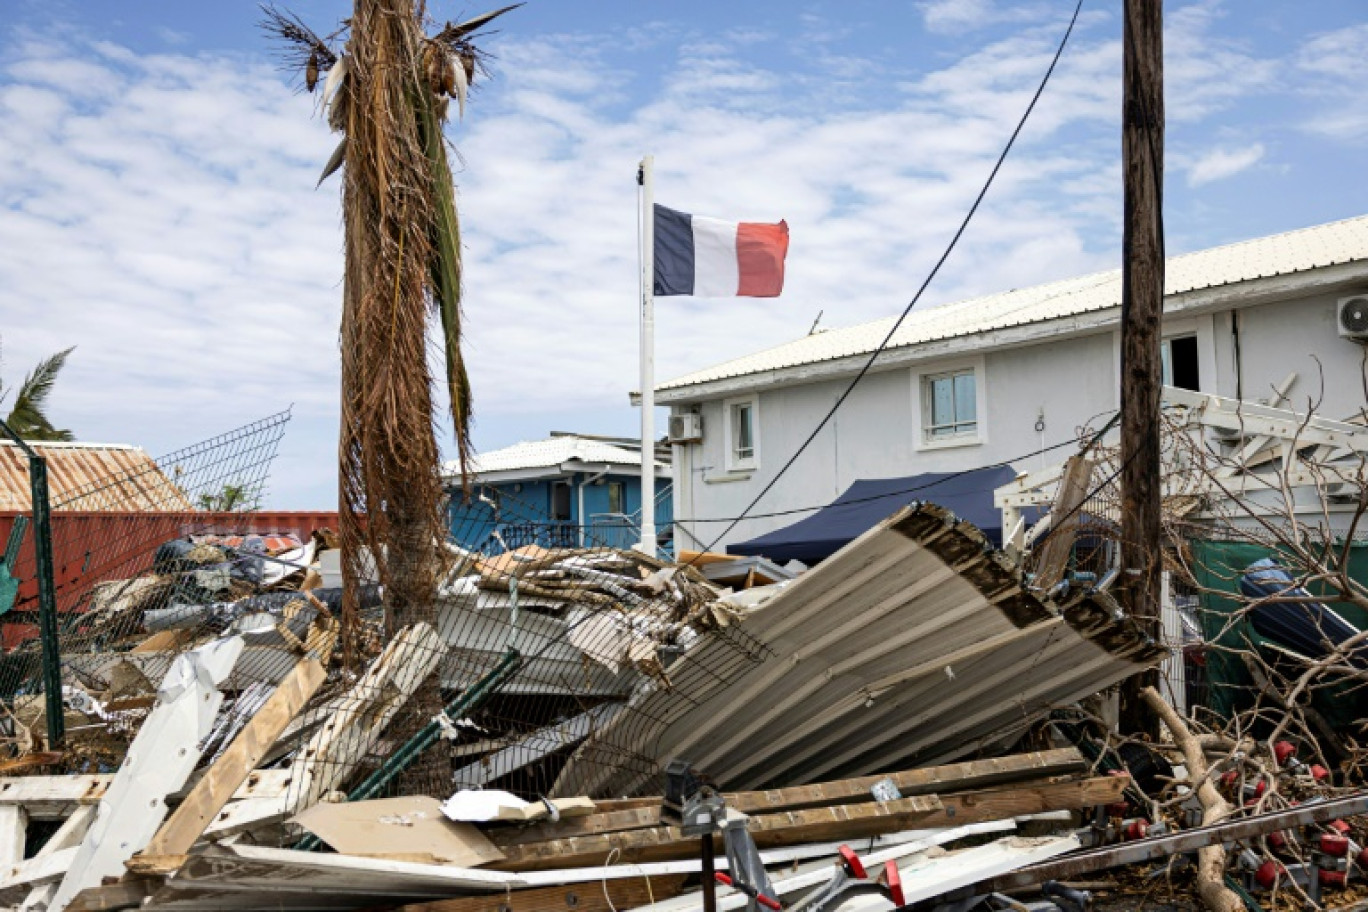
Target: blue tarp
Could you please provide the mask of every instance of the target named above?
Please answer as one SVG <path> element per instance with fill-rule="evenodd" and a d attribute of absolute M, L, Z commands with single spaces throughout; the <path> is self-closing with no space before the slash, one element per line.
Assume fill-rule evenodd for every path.
<path fill-rule="evenodd" d="M 795 559 L 811 565 L 829 556 L 906 505 L 918 501 L 934 503 L 977 525 L 995 545 L 1001 542 L 1001 513 L 993 504 L 993 491 L 1016 478 L 1016 472 L 1006 465 L 956 473 L 929 473 L 907 477 L 857 480 L 835 501 L 807 518 L 749 541 L 727 545 L 728 554 L 759 555 L 781 564 Z"/>
<path fill-rule="evenodd" d="M 1313 601 L 1310 592 L 1297 586 L 1286 570 L 1270 559 L 1265 558 L 1250 565 L 1239 581 L 1239 588 L 1246 597 L 1258 600 L 1249 612 L 1249 618 L 1257 634 L 1310 659 L 1321 659 L 1329 655 L 1331 650 L 1360 632 L 1324 602 Z M 1359 668 L 1368 667 L 1368 650 L 1361 647 L 1349 652 L 1348 659 Z"/>

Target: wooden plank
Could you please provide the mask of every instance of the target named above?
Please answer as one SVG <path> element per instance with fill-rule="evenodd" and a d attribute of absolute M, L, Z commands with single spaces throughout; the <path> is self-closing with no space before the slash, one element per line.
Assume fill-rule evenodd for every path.
<path fill-rule="evenodd" d="M 63 912 L 108 912 L 139 907 L 150 895 L 154 885 L 149 879 L 124 877 L 124 879 L 97 887 L 88 888 L 75 896 Z"/>
<path fill-rule="evenodd" d="M 1087 498 L 1096 464 L 1078 453 L 1067 460 L 1050 513 L 1051 526 L 1035 563 L 1034 587 L 1047 592 L 1063 579 L 1074 544 L 1083 506 Z"/>
<path fill-rule="evenodd" d="M 801 810 L 749 817 L 747 827 L 758 847 L 769 847 L 893 832 L 938 815 L 942 803 L 934 796 L 915 796 L 889 802 L 873 802 Z M 616 848 L 625 863 L 686 857 L 698 851 L 698 837 L 685 837 L 677 827 L 655 827 L 631 832 L 567 838 L 505 848 L 507 860 L 490 866 L 502 870 L 521 871 L 568 867 L 600 861 Z"/>
<path fill-rule="evenodd" d="M 84 805 L 77 808 L 49 838 L 34 856 L 39 857 L 52 854 L 60 850 L 70 848 L 80 844 L 94 819 L 98 808 L 93 805 Z"/>
<path fill-rule="evenodd" d="M 942 809 L 918 823 L 927 827 L 954 826 L 972 822 L 1003 819 L 1055 810 L 1087 808 L 1116 802 L 1131 782 L 1127 775 L 1093 777 L 1030 785 L 1016 785 L 1008 788 L 988 789 L 945 796 L 942 800 Z"/>
<path fill-rule="evenodd" d="M 290 793 L 289 811 L 296 812 L 317 803 L 324 793 L 337 787 L 354 769 L 422 681 L 435 669 L 447 650 L 446 643 L 429 624 L 417 623 L 399 632 L 353 687 L 336 711 L 299 751 L 290 768 L 295 784 Z"/>
<path fill-rule="evenodd" d="M 875 775 L 773 790 L 726 793 L 727 806 L 745 813 L 766 812 L 869 800 L 872 786 L 885 778 L 892 780 L 904 797 L 921 794 L 939 794 L 944 802 L 947 792 L 1047 777 L 1079 773 L 1088 770 L 1088 763 L 1074 747 L 1066 748 Z M 608 811 L 603 813 L 515 830 L 490 831 L 491 838 L 500 846 L 518 845 L 558 838 L 616 832 L 659 825 L 661 798 L 641 798 L 597 803 Z"/>
<path fill-rule="evenodd" d="M 1063 749 L 1019 754 L 985 760 L 970 761 L 896 772 L 885 775 L 874 775 L 774 790 L 731 793 L 725 796 L 728 806 L 747 813 L 784 808 L 824 805 L 839 801 L 868 799 L 873 785 L 886 778 L 891 779 L 904 797 L 922 794 L 938 794 L 943 800 L 948 792 L 1039 778 L 1080 773 L 1088 768 L 1088 763 L 1074 747 Z"/>
<path fill-rule="evenodd" d="M 487 896 L 480 896 L 411 904 L 398 907 L 394 912 L 612 912 L 643 906 L 680 895 L 687 875 L 650 876 L 609 880 L 602 882 L 519 890 Z"/>
<path fill-rule="evenodd" d="M 914 820 L 917 827 L 942 827 L 1007 818 L 1053 810 L 1091 807 L 1116 801 L 1130 782 L 1127 776 L 1105 776 L 973 791 L 939 797 L 939 808 L 907 813 L 914 802 L 928 800 L 919 795 L 896 802 L 850 805 L 751 817 L 751 828 L 758 846 L 773 846 L 875 835 L 905 828 Z M 685 839 L 676 827 L 654 827 L 626 832 L 560 839 L 528 845 L 503 847 L 508 859 L 491 867 L 504 870 L 522 871 L 582 865 L 601 860 L 617 848 L 624 863 L 687 857 L 697 850 L 697 838 Z"/>
<path fill-rule="evenodd" d="M 0 778 L 0 805 L 23 805 L 31 820 L 65 820 L 79 807 L 97 805 L 106 792 L 113 778 L 112 774 L 78 774 L 74 775 L 32 776 Z M 235 800 L 282 796 L 289 790 L 290 771 L 282 770 L 260 770 L 253 772 L 233 796 Z M 196 773 L 190 781 L 195 782 L 200 774 Z"/>
<path fill-rule="evenodd" d="M 327 674 L 317 660 L 307 657 L 299 661 L 191 790 L 189 794 L 143 850 L 149 855 L 169 855 L 186 853 L 243 784 L 279 735 L 323 683 Z"/>
<path fill-rule="evenodd" d="M 18 862 L 0 870 L 0 905 L 12 905 L 22 899 L 32 887 L 42 884 L 55 883 L 64 877 L 76 856 L 79 848 L 73 847 Z"/>
<path fill-rule="evenodd" d="M 99 811 L 51 902 L 53 909 L 62 909 L 82 890 L 100 884 L 105 876 L 122 875 L 125 861 L 150 841 L 166 817 L 166 799 L 185 785 L 200 758 L 200 746 L 210 732 L 224 696 L 219 687 L 230 677 L 245 646 L 241 636 L 223 637 L 178 656 L 160 685 L 158 706 L 145 719 L 126 754 L 126 758 L 102 802 Z"/>
<path fill-rule="evenodd" d="M 0 866 L 10 866 L 24 859 L 28 814 L 21 805 L 2 805 L 0 809 Z"/>

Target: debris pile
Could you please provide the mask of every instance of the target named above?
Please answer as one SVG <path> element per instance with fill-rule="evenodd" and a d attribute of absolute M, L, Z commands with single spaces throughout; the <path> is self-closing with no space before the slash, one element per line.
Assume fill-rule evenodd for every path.
<path fill-rule="evenodd" d="M 490 555 L 447 546 L 435 621 L 385 630 L 381 587 L 360 585 L 356 662 L 344 660 L 337 553 L 326 533 L 309 540 L 189 539 L 165 545 L 147 575 L 93 586 L 74 625 L 85 648 L 63 656 L 68 735 L 60 751 L 42 752 L 42 698 L 21 693 L 12 702 L 9 775 L 0 781 L 0 904 L 35 910 L 166 908 L 415 909 L 504 912 L 731 909 L 882 910 L 917 904 L 942 912 L 1084 912 L 1097 894 L 1126 902 L 1156 886 L 1193 885 L 1209 907 L 1233 912 L 1232 897 L 1265 895 L 1308 902 L 1354 889 L 1368 860 L 1367 796 L 1356 790 L 1356 772 L 1290 735 L 1267 741 L 1195 724 L 1149 691 L 1171 741 L 1122 741 L 1095 717 L 1096 695 L 1168 654 L 1119 611 L 1102 584 L 1033 588 L 1017 563 L 944 509 L 922 503 L 905 508 L 811 570 L 705 554 L 673 564 L 631 551 L 527 547 Z M 453 776 L 442 794 L 394 795 L 401 776 L 427 750 L 449 754 Z M 441 680 L 445 709 L 415 732 L 392 724 L 433 674 Z"/>

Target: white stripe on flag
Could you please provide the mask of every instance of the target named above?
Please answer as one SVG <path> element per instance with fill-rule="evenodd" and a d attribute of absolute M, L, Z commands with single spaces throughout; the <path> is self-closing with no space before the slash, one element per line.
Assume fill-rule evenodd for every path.
<path fill-rule="evenodd" d="M 718 219 L 694 215 L 691 220 L 694 243 L 694 297 L 731 297 L 737 294 L 739 287 L 739 264 L 737 252 L 737 223 L 724 221 Z"/>

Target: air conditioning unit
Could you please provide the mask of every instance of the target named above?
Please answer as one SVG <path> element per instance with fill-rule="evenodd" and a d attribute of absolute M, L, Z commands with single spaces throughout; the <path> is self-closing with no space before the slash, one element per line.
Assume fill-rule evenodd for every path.
<path fill-rule="evenodd" d="M 669 417 L 668 434 L 669 441 L 673 444 L 681 444 L 701 442 L 702 438 L 702 423 L 701 414 L 689 412 L 685 413 L 673 414 Z"/>
<path fill-rule="evenodd" d="M 1368 295 L 1357 295 L 1340 299 L 1337 304 L 1337 328 L 1340 336 L 1358 341 L 1368 341 Z"/>

